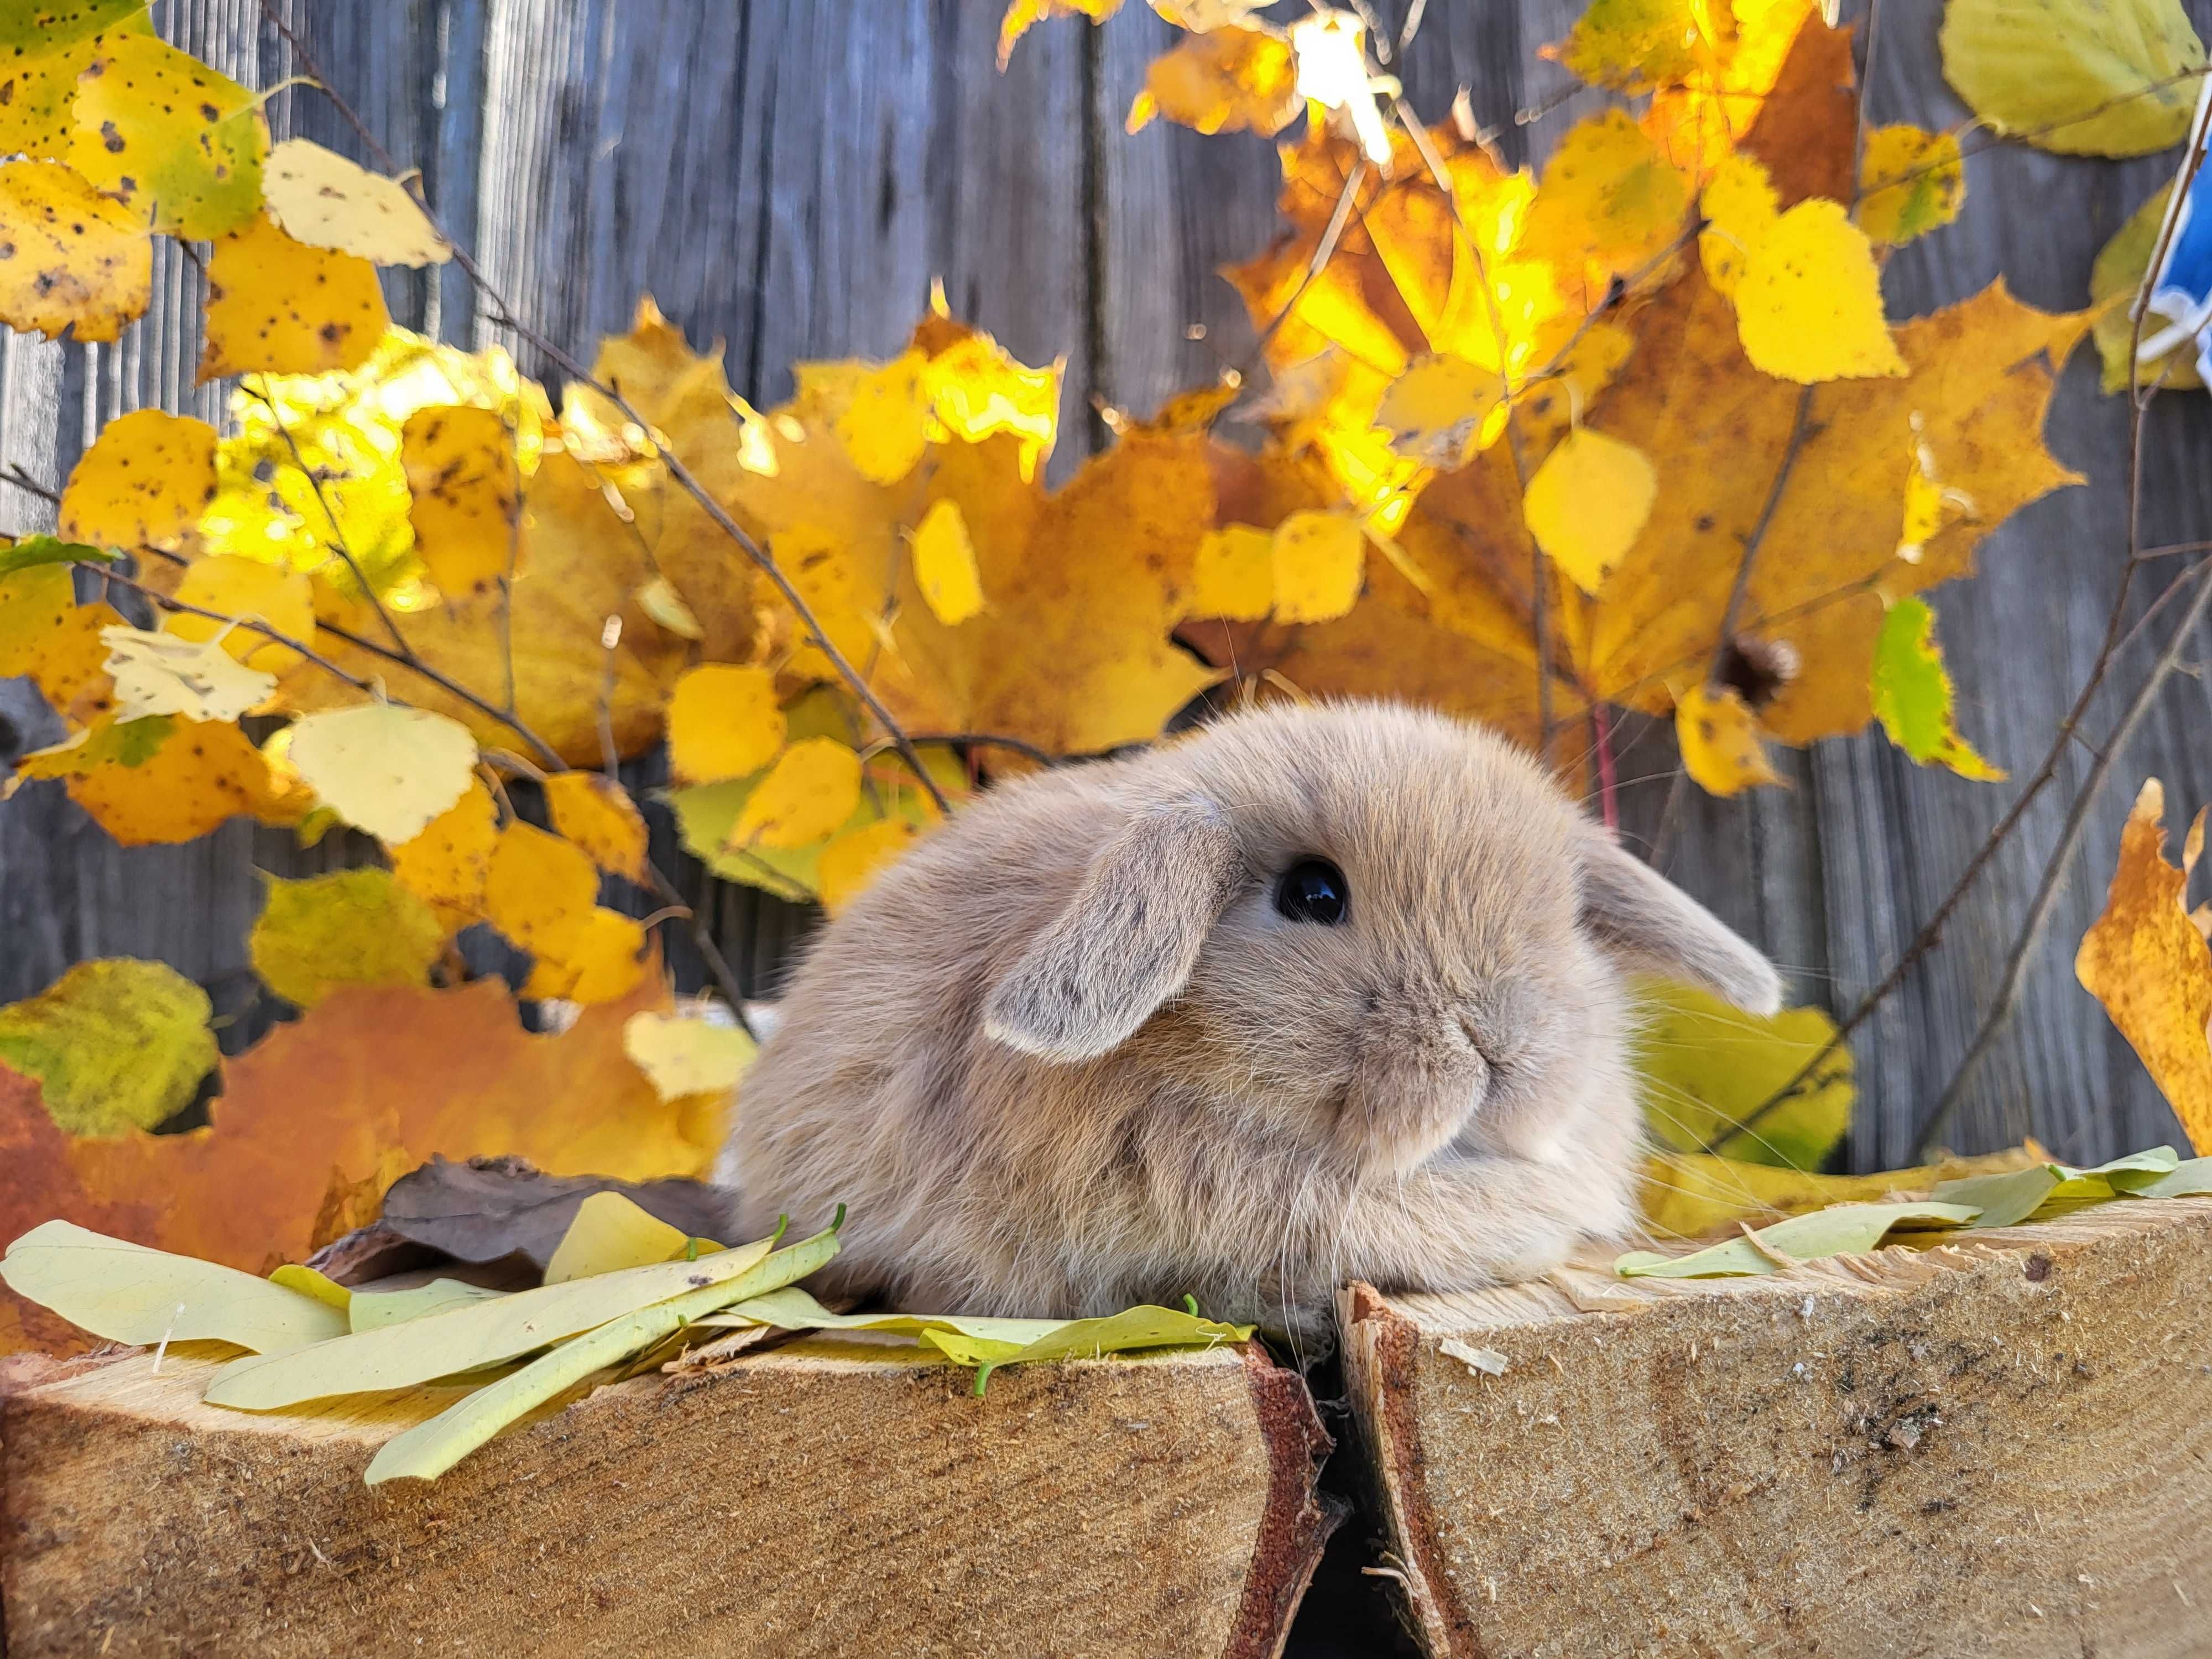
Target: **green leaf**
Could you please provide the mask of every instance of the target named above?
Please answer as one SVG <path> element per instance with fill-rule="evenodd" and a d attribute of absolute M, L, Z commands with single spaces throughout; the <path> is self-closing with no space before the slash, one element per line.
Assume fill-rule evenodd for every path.
<path fill-rule="evenodd" d="M 1957 732 L 1954 722 L 1954 687 L 1934 637 L 1935 613 L 1921 599 L 1906 596 L 1890 605 L 1877 640 L 1871 673 L 1872 709 L 1892 740 L 1920 764 L 1939 763 L 1964 777 L 1979 781 L 2002 780 L 2006 774 L 1984 759 Z"/>
<path fill-rule="evenodd" d="M 1927 1201 L 1842 1205 L 1796 1217 L 1757 1231 L 1755 1246 L 1750 1238 L 1734 1239 L 1684 1256 L 1672 1256 L 1650 1252 L 1632 1252 L 1617 1258 L 1614 1269 L 1622 1277 L 1684 1278 L 1768 1275 L 1778 1271 L 1778 1262 L 1763 1250 L 1802 1261 L 1873 1249 L 1892 1228 L 1909 1220 L 1957 1226 L 1972 1221 L 1979 1212 L 1970 1205 Z"/>
<path fill-rule="evenodd" d="M 276 994 L 302 1007 L 312 1006 L 337 990 L 357 985 L 422 985 L 445 947 L 446 929 L 431 908 L 384 867 L 367 866 L 291 881 L 261 872 L 266 901 L 247 938 L 248 956 L 256 971 Z"/>
<path fill-rule="evenodd" d="M 2185 137 L 2198 89 L 2191 72 L 2204 64 L 2204 49 L 2179 0 L 1949 0 L 1941 30 L 1944 74 L 1975 113 L 1996 131 L 2058 153 L 2124 156 L 2146 154 L 2177 144 Z"/>
<path fill-rule="evenodd" d="M 2030 1218 L 2047 1204 L 2102 1201 L 2154 1186 L 2177 1170 L 2178 1159 L 2172 1148 L 2160 1146 L 2087 1170 L 2050 1161 L 2015 1171 L 1941 1182 L 1933 1190 L 1938 1200 L 1975 1206 L 1982 1212 L 1973 1224 L 1978 1228 L 2010 1226 Z"/>
<path fill-rule="evenodd" d="M 45 1108 L 60 1127 L 74 1135 L 111 1135 L 153 1127 L 189 1104 L 218 1057 L 217 1042 L 207 1026 L 213 1007 L 198 985 L 162 963 L 114 957 L 78 963 L 39 995 L 0 1009 L 0 1064 L 40 1081 Z"/>
<path fill-rule="evenodd" d="M 435 1479 L 507 1425 L 599 1370 L 647 1349 L 704 1315 L 799 1279 L 824 1266 L 837 1252 L 834 1229 L 763 1258 L 747 1270 L 663 1302 L 633 1310 L 559 1346 L 517 1372 L 479 1389 L 442 1413 L 397 1436 L 379 1450 L 366 1473 L 370 1486 L 398 1478 Z"/>
<path fill-rule="evenodd" d="M 51 535 L 34 535 L 18 539 L 13 545 L 0 548 L 0 578 L 34 566 L 85 562 L 112 564 L 119 555 L 80 544 L 64 542 Z"/>
<path fill-rule="evenodd" d="M 270 1356 L 299 1349 L 343 1334 L 346 1316 L 325 1302 L 235 1269 L 131 1243 L 58 1220 L 44 1224 L 15 1241 L 0 1263 L 0 1279 L 12 1291 L 108 1340 L 148 1346 L 165 1341 L 222 1340 Z"/>
<path fill-rule="evenodd" d="M 402 1291 L 354 1293 L 349 1304 L 350 1328 L 355 1332 L 374 1330 L 459 1306 L 500 1299 L 511 1293 L 441 1277 L 419 1287 Z"/>
<path fill-rule="evenodd" d="M 2152 193 L 2098 253 L 2092 265 L 2089 290 L 2091 307 L 2097 316 L 2091 331 L 2102 362 L 2101 388 L 2106 393 L 2117 393 L 2129 387 L 2136 327 L 2130 307 L 2154 252 L 2172 185 L 2170 182 Z M 2147 388 L 2156 385 L 2170 390 L 2201 389 L 2204 384 L 2197 369 L 2195 342 L 2185 338 L 2160 359 L 2142 365 L 2139 382 Z M 2142 329 L 2145 339 L 2159 332 L 2161 324 L 2153 317 Z"/>
<path fill-rule="evenodd" d="M 210 1403 L 249 1410 L 269 1410 L 337 1395 L 408 1388 L 528 1353 L 647 1306 L 737 1278 L 769 1256 L 774 1241 L 760 1241 L 695 1261 L 663 1263 L 469 1303 L 349 1335 L 278 1359 L 238 1360 L 217 1374 L 205 1395 Z"/>
<path fill-rule="evenodd" d="M 765 1323 L 784 1329 L 857 1329 L 912 1335 L 957 1364 L 977 1367 L 976 1394 L 983 1393 L 989 1372 L 999 1365 L 1040 1360 L 1087 1357 L 1164 1346 L 1209 1346 L 1223 1341 L 1247 1341 L 1255 1328 L 1202 1319 L 1195 1311 L 1140 1306 L 1109 1316 L 1070 1321 L 1061 1320 L 885 1314 L 836 1315 L 795 1286 L 736 1304 L 700 1323 L 720 1328 Z"/>
<path fill-rule="evenodd" d="M 2212 1194 L 2212 1156 L 2182 1162 L 2171 1172 L 2133 1190 L 2135 1197 L 2166 1198 Z"/>
<path fill-rule="evenodd" d="M 1852 1056 L 1840 1045 L 1749 1130 L 1729 1135 L 1729 1127 L 1752 1115 L 1791 1081 L 1834 1035 L 1834 1022 L 1820 1008 L 1795 1008 L 1767 1018 L 1744 1012 L 1695 988 L 1654 980 L 1637 985 L 1641 1019 L 1635 1054 L 1651 1133 L 1665 1147 L 1692 1153 L 1718 1138 L 1717 1153 L 1737 1161 L 1816 1170 L 1849 1128 L 1854 1094 Z"/>

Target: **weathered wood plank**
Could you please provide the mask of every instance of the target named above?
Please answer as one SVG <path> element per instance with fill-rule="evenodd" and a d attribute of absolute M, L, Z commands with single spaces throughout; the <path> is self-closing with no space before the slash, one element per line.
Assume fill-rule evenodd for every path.
<path fill-rule="evenodd" d="M 1347 1379 L 1364 1460 L 1377 1482 L 1416 1628 L 1428 1653 L 1528 1659 L 1796 1655 L 2053 1659 L 2088 1650 L 2121 1659 L 2201 1653 L 2212 1593 L 2212 1501 L 2200 1472 L 2212 1449 L 2212 1371 L 2193 1360 L 2212 1340 L 2212 1316 L 2199 1289 L 2212 1262 L 2212 1200 L 2124 1201 L 1917 1253 L 1899 1248 L 1751 1279 L 1620 1281 L 1604 1267 L 1565 1268 L 1541 1283 L 1460 1297 L 1389 1297 L 1356 1285 L 1343 1298 Z M 1460 1356 L 1487 1349 L 1505 1368 L 1490 1376 Z"/>
<path fill-rule="evenodd" d="M 361 1474 L 378 1445 L 439 1405 L 428 1393 L 382 1407 L 346 1401 L 261 1417 L 201 1405 L 210 1360 L 171 1357 L 156 1376 L 144 1353 L 8 1399 L 0 1426 L 0 1581 L 8 1651 L 17 1659 L 98 1652 L 117 1656 L 443 1651 L 830 1656 L 888 1650 L 1069 1656 L 1152 1652 L 1260 1659 L 1274 1653 L 1335 1514 L 1315 1492 L 1314 1471 L 1328 1443 L 1302 1383 L 1252 1347 L 1013 1369 L 974 1399 L 968 1372 L 850 1340 L 813 1340 L 743 1357 L 719 1376 L 634 1379 L 497 1440 L 439 1481 L 364 1487 Z"/>

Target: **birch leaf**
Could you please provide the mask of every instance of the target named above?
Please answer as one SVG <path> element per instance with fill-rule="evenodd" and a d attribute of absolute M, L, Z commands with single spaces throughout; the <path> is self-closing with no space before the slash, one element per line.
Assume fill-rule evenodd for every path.
<path fill-rule="evenodd" d="M 617 1192 L 604 1191 L 589 1194 L 580 1206 L 544 1271 L 543 1283 L 549 1285 L 599 1274 L 669 1261 L 691 1249 L 695 1241 Z"/>
<path fill-rule="evenodd" d="M 423 985 L 441 953 L 447 932 L 430 907 L 383 868 L 368 866 L 292 881 L 263 873 L 265 902 L 247 938 L 248 954 L 255 970 L 276 994 L 302 1007 L 313 1006 L 339 989 L 359 985 Z"/>
<path fill-rule="evenodd" d="M 733 1024 L 724 1025 L 696 1015 L 672 1015 L 647 1011 L 631 1016 L 623 1027 L 623 1050 L 651 1081 L 662 1100 L 672 1101 L 706 1093 L 726 1094 L 734 1088 L 757 1051 L 752 1038 Z"/>
<path fill-rule="evenodd" d="M 122 723 L 162 715 L 179 715 L 195 721 L 231 721 L 266 702 L 276 690 L 276 676 L 244 665 L 214 640 L 198 641 L 116 624 L 101 629 L 101 639 L 109 652 L 104 666 L 114 681 L 114 717 Z"/>
<path fill-rule="evenodd" d="M 375 702 L 305 715 L 292 726 L 289 761 L 319 798 L 344 820 L 394 845 L 410 841 L 459 800 L 472 781 L 477 758 L 477 742 L 466 727 L 444 715 L 398 704 Z"/>
<path fill-rule="evenodd" d="M 201 987 L 164 964 L 125 958 L 80 962 L 37 995 L 0 1008 L 0 1064 L 40 1084 L 46 1111 L 74 1136 L 112 1135 L 155 1127 L 189 1105 L 219 1055 L 209 1024 L 213 1006 Z"/>
<path fill-rule="evenodd" d="M 145 313 L 151 293 L 151 245 L 143 220 L 59 161 L 26 161 L 0 164 L 0 236 L 10 251 L 0 270 L 0 323 L 56 339 L 66 330 L 79 342 L 113 342 L 126 324 Z"/>
<path fill-rule="evenodd" d="M 307 139 L 291 138 L 273 146 L 264 164 L 263 189 L 269 210 L 288 234 L 301 243 L 341 251 L 380 264 L 416 267 L 445 263 L 452 258 L 452 246 L 435 230 L 420 206 L 399 181 L 377 174 Z"/>
<path fill-rule="evenodd" d="M 2057 152 L 2127 157 L 2168 148 L 2185 137 L 2197 93 L 2191 71 L 2204 64 L 2204 49 L 2179 0 L 1948 0 L 1940 35 L 1944 74 L 1977 114 L 1996 130 Z"/>
<path fill-rule="evenodd" d="M 1935 614 L 1923 600 L 1908 596 L 1891 605 L 1876 643 L 1871 687 L 1874 713 L 1893 741 L 1920 764 L 1939 763 L 1965 778 L 1986 781 L 2004 779 L 2004 771 L 1990 764 L 1958 733 L 1954 721 L 1953 684 L 1934 636 Z"/>

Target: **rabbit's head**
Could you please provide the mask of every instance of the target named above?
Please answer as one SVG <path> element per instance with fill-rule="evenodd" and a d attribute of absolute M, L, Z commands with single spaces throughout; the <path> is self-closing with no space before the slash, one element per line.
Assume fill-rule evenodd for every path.
<path fill-rule="evenodd" d="M 1632 1113 L 1620 1069 L 1627 1019 L 1624 970 L 1635 966 L 1692 981 L 1753 1012 L 1779 1006 L 1779 978 L 1759 953 L 1589 822 L 1531 757 L 1492 734 L 1442 717 L 1391 705 L 1351 703 L 1272 708 L 1233 716 L 1138 761 L 1124 807 L 1059 914 L 1012 959 L 984 1001 L 984 1031 L 999 1043 L 1048 1061 L 1139 1068 L 1218 1121 L 1193 1131 L 1255 1132 L 1359 1178 L 1404 1176 L 1448 1144 L 1554 1161 L 1570 1153 L 1589 1115 Z"/>

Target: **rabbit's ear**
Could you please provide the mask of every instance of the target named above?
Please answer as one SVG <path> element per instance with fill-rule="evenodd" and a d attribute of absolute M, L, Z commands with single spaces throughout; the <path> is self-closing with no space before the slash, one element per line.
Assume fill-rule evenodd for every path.
<path fill-rule="evenodd" d="M 1060 915 L 1034 939 L 985 1001 L 984 1021 L 988 1036 L 1022 1052 L 1062 1062 L 1097 1058 L 1116 1048 L 1187 985 L 1206 935 L 1242 879 L 1242 855 L 1219 811 L 1206 802 L 1179 802 L 1141 813 L 1094 857 L 1079 891 Z"/>
<path fill-rule="evenodd" d="M 1581 906 L 1583 925 L 1605 949 L 1628 965 L 1699 985 L 1749 1012 L 1771 1015 L 1780 1007 L 1783 987 L 1779 974 L 1765 956 L 1682 891 L 1618 845 L 1603 830 L 1592 826 L 1583 838 Z"/>

